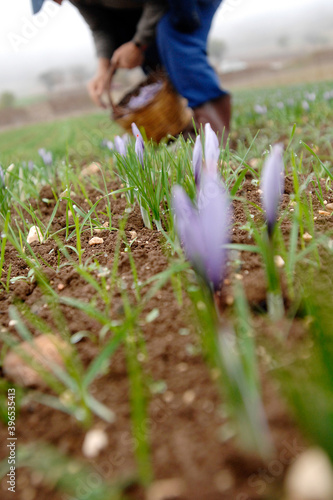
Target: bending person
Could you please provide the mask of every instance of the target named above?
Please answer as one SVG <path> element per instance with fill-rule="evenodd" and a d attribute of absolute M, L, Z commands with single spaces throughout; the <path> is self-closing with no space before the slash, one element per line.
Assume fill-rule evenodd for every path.
<path fill-rule="evenodd" d="M 160 64 L 165 68 L 170 79 L 177 91 L 188 100 L 190 106 L 193 110 L 194 118 L 197 128 L 209 122 L 214 130 L 227 137 L 229 131 L 231 112 L 231 99 L 229 94 L 222 89 L 217 75 L 207 59 L 207 40 L 213 17 L 222 0 L 69 0 L 75 5 L 90 27 L 95 43 L 98 60 L 97 75 L 89 82 L 88 89 L 92 100 L 98 105 L 104 107 L 103 96 L 110 64 L 129 69 L 141 66 L 146 72 L 155 68 Z M 42 8 L 44 0 L 32 0 L 34 14 Z M 63 0 L 52 0 L 61 5 Z"/>

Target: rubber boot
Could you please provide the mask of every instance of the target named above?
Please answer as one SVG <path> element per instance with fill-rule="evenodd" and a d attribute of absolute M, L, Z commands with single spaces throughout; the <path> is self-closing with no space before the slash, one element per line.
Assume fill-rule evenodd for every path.
<path fill-rule="evenodd" d="M 194 121 L 199 134 L 201 130 L 201 126 L 204 127 L 206 123 L 210 123 L 211 127 L 218 135 L 220 139 L 223 137 L 223 144 L 225 147 L 230 131 L 231 109 L 231 97 L 229 94 L 225 94 L 218 98 L 207 102 L 193 109 L 194 115 Z"/>

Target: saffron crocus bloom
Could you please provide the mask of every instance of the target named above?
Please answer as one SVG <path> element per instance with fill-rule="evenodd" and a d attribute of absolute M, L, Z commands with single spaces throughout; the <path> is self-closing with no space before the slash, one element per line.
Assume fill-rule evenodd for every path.
<path fill-rule="evenodd" d="M 40 148 L 38 151 L 38 153 L 42 159 L 45 165 L 48 166 L 52 165 L 53 159 L 52 154 L 50 151 L 46 151 L 44 148 Z"/>
<path fill-rule="evenodd" d="M 217 173 L 218 169 L 218 162 L 220 151 L 219 142 L 216 133 L 212 130 L 211 126 L 208 122 L 205 126 L 205 162 L 206 168 L 209 173 L 213 174 Z"/>
<path fill-rule="evenodd" d="M 101 143 L 101 147 L 104 147 L 110 150 L 111 152 L 114 148 L 114 146 L 113 142 L 107 139 L 103 139 Z"/>
<path fill-rule="evenodd" d="M 265 211 L 269 234 L 272 233 L 277 217 L 277 211 L 279 202 L 284 189 L 284 175 L 283 152 L 283 148 L 282 144 L 277 144 L 272 147 L 271 152 L 264 164 L 261 179 L 262 202 Z"/>
<path fill-rule="evenodd" d="M 173 208 L 176 230 L 187 257 L 195 269 L 206 281 L 212 285 L 214 291 L 219 289 L 222 278 L 226 260 L 226 251 L 223 247 L 228 242 L 228 221 L 229 201 L 224 186 L 218 177 L 203 172 L 201 177 L 200 190 L 196 208 L 192 203 L 183 189 L 179 185 L 173 188 Z"/>
<path fill-rule="evenodd" d="M 0 165 L 0 187 L 4 187 L 5 185 L 5 176 L 4 171 Z"/>
<path fill-rule="evenodd" d="M 142 140 L 143 141 L 144 141 L 141 133 L 139 129 L 135 123 L 133 122 L 131 125 L 133 135 L 137 138 L 139 136 Z"/>
<path fill-rule="evenodd" d="M 193 151 L 192 164 L 193 168 L 193 172 L 196 186 L 198 187 L 199 186 L 202 167 L 202 147 L 200 135 L 197 135 Z"/>
<path fill-rule="evenodd" d="M 265 105 L 255 104 L 254 107 L 254 111 L 258 114 L 263 115 L 267 113 L 267 107 Z"/>
<path fill-rule="evenodd" d="M 145 148 L 143 139 L 140 133 L 136 137 L 135 149 L 135 153 L 136 153 L 140 162 L 142 166 L 143 169 L 144 167 L 144 150 Z"/>
<path fill-rule="evenodd" d="M 119 136 L 115 136 L 114 141 L 114 147 L 117 152 L 121 155 L 124 156 L 126 156 L 126 145 L 123 139 Z"/>
<path fill-rule="evenodd" d="M 137 155 L 142 166 L 143 167 L 144 167 L 144 163 L 143 159 L 145 146 L 144 148 L 144 140 L 142 135 L 139 129 L 135 123 L 134 122 L 131 124 L 133 135 L 134 135 L 136 139 L 135 148 L 135 152 Z"/>

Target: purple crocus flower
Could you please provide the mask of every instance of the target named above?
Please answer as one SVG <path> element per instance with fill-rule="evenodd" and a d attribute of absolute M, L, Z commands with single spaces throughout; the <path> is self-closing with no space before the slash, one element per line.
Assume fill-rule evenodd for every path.
<path fill-rule="evenodd" d="M 126 145 L 123 139 L 119 136 L 115 136 L 114 141 L 114 147 L 117 152 L 121 155 L 124 156 L 126 156 Z"/>
<path fill-rule="evenodd" d="M 45 165 L 48 166 L 52 165 L 53 159 L 52 153 L 50 151 L 46 151 L 45 148 L 40 148 L 38 151 L 38 153 L 42 159 Z"/>
<path fill-rule="evenodd" d="M 283 152 L 283 148 L 282 144 L 277 144 L 272 147 L 271 152 L 264 164 L 261 179 L 262 202 L 265 211 L 269 234 L 271 235 L 276 221 L 278 205 L 284 189 L 284 173 Z"/>
<path fill-rule="evenodd" d="M 198 187 L 199 186 L 202 167 L 202 145 L 200 135 L 197 135 L 193 151 L 192 164 L 193 168 L 193 172 L 196 186 Z"/>
<path fill-rule="evenodd" d="M 135 147 L 135 151 L 142 166 L 143 169 L 144 167 L 144 153 L 145 147 L 143 139 L 141 135 L 142 134 L 137 134 L 136 139 Z"/>
<path fill-rule="evenodd" d="M 0 165 L 0 187 L 5 187 L 5 176 L 4 171 Z"/>
<path fill-rule="evenodd" d="M 201 178 L 200 191 L 198 198 L 197 207 L 194 206 L 183 189 L 179 186 L 173 187 L 173 201 L 172 206 L 175 218 L 175 226 L 187 257 L 197 272 L 208 282 L 212 285 L 214 291 L 219 289 L 226 261 L 226 252 L 224 246 L 228 240 L 228 221 L 229 201 L 224 187 L 218 176 L 213 176 L 204 171 Z"/>
<path fill-rule="evenodd" d="M 267 107 L 265 105 L 255 104 L 254 107 L 254 111 L 258 114 L 263 115 L 267 113 Z"/>
<path fill-rule="evenodd" d="M 309 111 L 310 107 L 309 103 L 305 100 L 303 100 L 301 104 L 304 111 Z"/>
<path fill-rule="evenodd" d="M 139 136 L 142 140 L 144 143 L 143 137 L 139 129 L 135 123 L 133 122 L 131 125 L 133 135 L 137 138 Z"/>
<path fill-rule="evenodd" d="M 220 151 L 219 142 L 216 133 L 212 130 L 211 126 L 208 122 L 205 126 L 205 163 L 207 171 L 211 174 L 217 173 L 218 167 L 218 162 Z"/>
<path fill-rule="evenodd" d="M 101 143 L 101 147 L 103 147 L 109 149 L 111 152 L 114 148 L 114 146 L 113 142 L 107 139 L 103 139 Z"/>

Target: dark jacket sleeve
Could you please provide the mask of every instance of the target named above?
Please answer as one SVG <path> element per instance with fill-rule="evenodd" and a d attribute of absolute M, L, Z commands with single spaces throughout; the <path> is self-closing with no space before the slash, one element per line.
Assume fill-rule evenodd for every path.
<path fill-rule="evenodd" d="M 111 22 L 107 22 L 114 11 L 106 6 L 88 5 L 83 5 L 79 3 L 74 3 L 89 26 L 92 33 L 98 57 L 111 58 L 115 49 L 115 45 L 110 28 Z M 137 26 L 133 41 L 145 45 L 149 45 L 155 37 L 155 32 L 156 26 L 159 20 L 163 15 L 166 9 L 166 4 L 162 3 L 156 3 L 152 1 L 144 2 L 142 14 Z"/>
<path fill-rule="evenodd" d="M 112 33 L 107 29 L 108 25 L 108 11 L 104 8 L 88 5 L 82 5 L 79 3 L 72 3 L 79 11 L 91 30 L 96 50 L 97 56 L 110 59 L 115 49 L 114 41 L 112 37 Z"/>
<path fill-rule="evenodd" d="M 148 45 L 152 42 L 155 37 L 155 32 L 158 22 L 163 15 L 167 9 L 167 5 L 162 3 L 156 3 L 147 1 L 144 5 L 143 12 L 140 20 L 137 26 L 136 34 L 133 39 L 134 42 L 138 42 L 142 45 Z"/>

